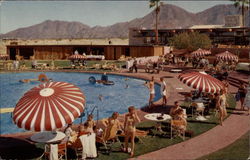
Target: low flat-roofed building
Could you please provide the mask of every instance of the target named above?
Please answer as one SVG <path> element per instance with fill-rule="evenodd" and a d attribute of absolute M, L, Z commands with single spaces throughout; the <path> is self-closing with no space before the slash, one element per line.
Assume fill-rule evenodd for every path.
<path fill-rule="evenodd" d="M 198 26 L 194 26 L 190 28 L 186 29 L 162 29 L 158 30 L 159 40 L 159 45 L 169 45 L 170 39 L 171 38 L 176 34 L 187 32 L 197 32 L 208 35 L 212 41 L 212 44 L 236 45 L 246 45 L 244 46 L 250 45 L 250 27 L 231 27 L 204 25 L 200 25 Z M 154 45 L 155 41 L 155 31 L 152 29 L 143 29 L 131 28 L 129 31 L 129 45 Z"/>

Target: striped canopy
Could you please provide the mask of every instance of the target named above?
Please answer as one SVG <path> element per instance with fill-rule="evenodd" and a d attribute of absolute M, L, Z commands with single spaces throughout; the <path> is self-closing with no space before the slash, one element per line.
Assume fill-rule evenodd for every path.
<path fill-rule="evenodd" d="M 6 54 L 0 54 L 0 59 L 8 59 L 10 57 Z"/>
<path fill-rule="evenodd" d="M 212 54 L 211 53 L 211 51 L 210 50 L 206 50 L 199 48 L 199 49 L 191 53 L 191 56 L 196 57 L 200 57 L 204 56 Z"/>
<path fill-rule="evenodd" d="M 216 55 L 217 59 L 220 59 L 224 61 L 238 61 L 238 56 L 237 56 L 232 53 L 228 51 L 226 51 L 221 53 L 220 53 Z"/>
<path fill-rule="evenodd" d="M 224 88 L 224 84 L 219 80 L 209 75 L 204 72 L 192 72 L 188 73 L 180 74 L 178 78 L 185 84 L 186 84 L 189 86 L 202 92 L 214 93 L 218 93 Z"/>
<path fill-rule="evenodd" d="M 38 86 L 33 88 L 24 94 L 22 98 L 18 102 L 13 112 L 13 119 L 15 123 L 18 127 L 23 128 L 27 130 L 38 131 L 51 131 L 55 129 L 64 127 L 67 123 L 68 124 L 72 123 L 75 119 L 79 117 L 84 110 L 85 101 L 85 97 L 79 88 L 72 84 L 64 82 L 50 82 L 44 83 Z"/>
<path fill-rule="evenodd" d="M 78 54 L 74 54 L 68 57 L 70 58 L 68 59 L 73 60 L 81 60 L 87 58 L 85 56 Z"/>

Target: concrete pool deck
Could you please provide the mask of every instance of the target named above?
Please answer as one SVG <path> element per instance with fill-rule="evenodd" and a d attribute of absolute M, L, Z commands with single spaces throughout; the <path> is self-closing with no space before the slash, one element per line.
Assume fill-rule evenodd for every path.
<path fill-rule="evenodd" d="M 208 154 L 212 153 L 229 145 L 238 139 L 243 135 L 249 131 L 249 116 L 247 116 L 245 112 L 235 110 L 224 122 L 223 126 L 217 126 L 206 132 L 200 135 L 190 139 L 174 145 L 161 149 L 157 151 L 145 154 L 138 157 L 132 159 L 147 160 L 162 160 L 169 159 L 174 160 L 191 159 L 195 159 Z M 145 73 L 144 70 L 141 70 L 137 73 L 129 73 L 125 69 L 118 73 L 114 71 L 114 74 L 119 74 L 138 78 L 149 79 L 154 76 L 158 83 L 160 77 L 165 77 L 168 85 L 168 90 L 170 91 L 168 101 L 168 106 L 174 105 L 174 101 L 180 101 L 184 99 L 182 92 L 188 92 L 192 89 L 178 80 L 177 79 L 178 73 L 162 72 L 159 74 L 153 74 Z M 29 132 L 21 133 L 5 135 L 0 136 L 7 137 L 14 137 L 22 139 L 29 137 L 33 133 Z M 148 113 L 140 110 L 139 110 L 138 114 L 141 119 L 144 120 L 144 115 Z M 230 86 L 229 91 L 233 93 L 237 92 L 237 88 Z M 162 112 L 156 107 L 151 111 L 156 112 Z M 6 145 L 7 144 L 0 143 L 0 149 Z M 161 100 L 155 103 L 160 105 Z M 239 104 L 237 104 L 237 108 L 239 108 Z M 122 115 L 119 119 L 123 119 Z"/>

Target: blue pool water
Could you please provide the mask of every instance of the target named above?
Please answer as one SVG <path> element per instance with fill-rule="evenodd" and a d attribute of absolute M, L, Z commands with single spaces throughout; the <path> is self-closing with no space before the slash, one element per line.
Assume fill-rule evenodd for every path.
<path fill-rule="evenodd" d="M 109 75 L 109 80 L 114 81 L 116 85 L 110 85 L 110 86 L 98 84 L 93 85 L 88 82 L 88 77 L 93 76 L 97 79 L 101 78 L 101 74 L 85 73 L 76 73 L 54 72 L 47 72 L 46 75 L 51 78 L 55 81 L 62 81 L 72 83 L 81 88 L 84 93 L 86 97 L 86 109 L 85 113 L 90 113 L 94 107 L 94 106 L 98 106 L 99 115 L 99 119 L 103 118 L 108 117 L 115 111 L 121 114 L 127 112 L 128 106 L 133 105 L 137 108 L 140 108 L 148 104 L 149 92 L 147 88 L 143 85 L 145 82 L 144 80 L 127 77 L 123 76 L 113 75 Z M 23 94 L 32 88 L 40 84 L 40 82 L 23 83 L 17 82 L 21 79 L 37 78 L 40 73 L 38 72 L 29 72 L 25 73 L 4 73 L 0 74 L 0 108 L 5 108 L 14 107 Z M 4 113 L 0 115 L 0 134 L 14 133 L 19 132 L 24 132 L 25 130 L 18 128 L 12 121 L 11 117 L 11 113 Z M 160 85 L 155 85 L 156 94 L 155 99 L 156 100 L 160 99 Z M 100 94 L 104 97 L 102 102 L 97 98 Z M 94 112 L 95 119 L 97 119 L 97 109 Z M 74 123 L 80 123 L 80 119 L 76 119 Z M 87 116 L 83 117 L 83 121 L 87 118 L 85 117 Z M 127 84 L 129 87 L 125 88 Z"/>

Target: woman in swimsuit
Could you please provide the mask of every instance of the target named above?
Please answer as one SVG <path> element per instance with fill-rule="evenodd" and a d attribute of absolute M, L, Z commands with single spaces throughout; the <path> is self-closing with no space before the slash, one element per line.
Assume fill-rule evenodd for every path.
<path fill-rule="evenodd" d="M 129 113 L 125 115 L 125 121 L 124 125 L 125 131 L 125 147 L 124 151 L 127 152 L 128 152 L 128 141 L 130 137 L 131 141 L 131 149 L 130 156 L 132 157 L 134 156 L 134 152 L 135 142 L 134 142 L 136 130 L 135 124 L 138 122 L 140 122 L 140 120 L 136 113 L 135 108 L 134 106 L 130 106 L 128 109 Z"/>
<path fill-rule="evenodd" d="M 244 103 L 247 91 L 245 86 L 243 82 L 240 82 L 240 87 L 239 85 L 238 91 L 240 95 L 241 109 L 242 110 L 244 110 Z"/>
<path fill-rule="evenodd" d="M 160 78 L 161 84 L 161 93 L 163 100 L 163 105 L 167 105 L 167 88 L 166 83 L 163 78 L 163 77 Z"/>
<path fill-rule="evenodd" d="M 219 116 L 220 120 L 220 124 L 221 126 L 224 119 L 227 115 L 227 113 L 226 109 L 227 105 L 228 105 L 226 101 L 226 97 L 225 90 L 221 90 L 221 95 L 219 97 L 218 104 Z"/>
<path fill-rule="evenodd" d="M 109 117 L 107 122 L 105 123 L 105 127 L 110 128 L 114 127 L 118 130 L 121 130 L 122 129 L 122 125 L 118 119 L 119 113 L 118 112 L 114 112 L 111 117 Z"/>

